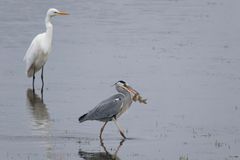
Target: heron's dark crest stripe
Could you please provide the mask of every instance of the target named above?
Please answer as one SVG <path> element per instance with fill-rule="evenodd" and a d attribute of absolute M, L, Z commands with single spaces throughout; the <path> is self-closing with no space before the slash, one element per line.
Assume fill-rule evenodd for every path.
<path fill-rule="evenodd" d="M 126 84 L 126 82 L 122 80 L 117 81 L 121 83 L 123 84 Z"/>

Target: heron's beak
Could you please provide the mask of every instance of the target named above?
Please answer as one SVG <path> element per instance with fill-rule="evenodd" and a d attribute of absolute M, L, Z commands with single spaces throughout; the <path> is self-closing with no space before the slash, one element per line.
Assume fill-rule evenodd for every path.
<path fill-rule="evenodd" d="M 63 11 L 61 11 L 57 13 L 59 14 L 57 15 L 69 15 L 69 13 Z"/>

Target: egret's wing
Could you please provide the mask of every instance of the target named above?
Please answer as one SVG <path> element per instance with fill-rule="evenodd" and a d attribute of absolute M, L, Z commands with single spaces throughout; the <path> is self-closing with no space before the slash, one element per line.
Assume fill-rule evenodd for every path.
<path fill-rule="evenodd" d="M 39 40 L 41 38 L 41 34 L 40 34 L 36 36 L 31 43 L 25 55 L 23 60 L 26 62 L 26 72 L 28 72 L 28 71 L 34 62 L 38 55 L 40 49 Z"/>
<path fill-rule="evenodd" d="M 110 120 L 116 115 L 119 113 L 123 104 L 124 96 L 121 94 L 117 94 L 103 101 L 94 108 L 93 110 L 89 111 L 87 115 L 86 116 L 86 120 Z"/>

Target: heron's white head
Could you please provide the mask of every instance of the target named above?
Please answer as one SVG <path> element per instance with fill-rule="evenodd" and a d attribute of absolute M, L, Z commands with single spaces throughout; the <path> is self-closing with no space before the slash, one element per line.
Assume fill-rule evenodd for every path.
<path fill-rule="evenodd" d="M 70 15 L 66 12 L 60 11 L 54 8 L 50 8 L 47 12 L 47 16 L 52 17 L 59 15 Z"/>
<path fill-rule="evenodd" d="M 113 85 L 115 85 L 117 90 L 120 88 L 125 90 L 129 92 L 130 94 L 134 95 L 138 93 L 138 92 L 128 85 L 125 81 L 121 80 L 117 82 Z"/>

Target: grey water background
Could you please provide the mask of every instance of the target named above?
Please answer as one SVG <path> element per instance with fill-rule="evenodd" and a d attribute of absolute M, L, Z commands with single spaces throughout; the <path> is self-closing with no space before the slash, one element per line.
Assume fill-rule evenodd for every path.
<path fill-rule="evenodd" d="M 172 159 L 207 160 L 231 160 L 240 159 L 240 47 L 240 34 L 239 11 L 240 1 L 236 0 L 117 0 L 72 0 L 64 1 L 0 0 L 0 7 L 0 123 L 0 159 L 23 160 L 29 159 L 40 160 L 45 159 L 56 160 L 79 159 L 112 159 L 105 151 L 98 138 L 101 122 L 86 122 L 82 124 L 78 124 L 78 117 L 92 108 L 99 102 L 115 93 L 115 89 L 110 86 L 118 80 L 125 80 L 147 98 L 149 103 L 145 105 L 134 103 L 130 109 L 119 119 L 119 123 L 126 129 L 126 135 L 129 139 L 121 143 L 121 138 L 114 124 L 109 123 L 104 132 L 104 147 L 111 154 L 117 151 L 117 159 L 145 159 L 168 160 Z M 22 60 L 31 41 L 36 34 L 45 31 L 44 19 L 46 11 L 51 7 L 70 12 L 70 16 L 60 17 L 54 17 L 53 21 L 54 27 L 53 49 L 45 68 L 45 87 L 42 101 L 40 92 L 41 84 L 40 76 L 38 73 L 36 84 L 37 90 L 34 96 L 31 91 L 31 80 L 25 76 L 25 65 Z"/>

